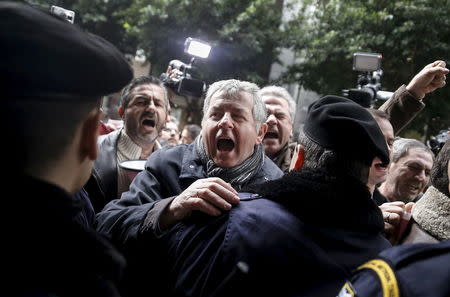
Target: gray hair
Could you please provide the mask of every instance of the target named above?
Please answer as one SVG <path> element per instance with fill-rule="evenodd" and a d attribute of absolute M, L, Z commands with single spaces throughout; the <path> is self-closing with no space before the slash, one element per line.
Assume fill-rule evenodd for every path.
<path fill-rule="evenodd" d="M 274 86 L 268 86 L 264 87 L 260 90 L 259 94 L 262 98 L 263 95 L 271 95 L 282 98 L 288 103 L 289 111 L 292 120 L 293 122 L 295 117 L 296 111 L 296 103 L 292 97 L 286 89 L 282 87 L 272 85 Z"/>
<path fill-rule="evenodd" d="M 258 131 L 261 125 L 261 124 L 265 122 L 267 118 L 267 114 L 265 106 L 259 94 L 259 87 L 255 84 L 250 82 L 232 79 L 228 80 L 224 80 L 216 82 L 210 85 L 206 94 L 203 109 L 203 120 L 206 115 L 210 105 L 210 101 L 213 95 L 217 92 L 224 92 L 226 97 L 235 100 L 240 100 L 239 92 L 244 92 L 248 93 L 251 97 L 253 102 L 253 117 L 256 123 L 256 130 Z"/>
<path fill-rule="evenodd" d="M 431 150 L 431 149 L 421 142 L 415 139 L 405 138 L 396 138 L 393 144 L 392 149 L 392 162 L 398 162 L 398 160 L 402 158 L 408 154 L 410 149 L 419 149 L 430 154 L 434 162 L 434 154 Z"/>
<path fill-rule="evenodd" d="M 350 158 L 335 151 L 324 148 L 309 138 L 302 132 L 299 136 L 299 143 L 303 146 L 305 153 L 303 168 L 316 169 L 322 169 L 334 176 L 341 176 L 343 173 L 354 177 L 365 184 L 367 183 L 369 171 L 369 166 L 360 160 Z"/>

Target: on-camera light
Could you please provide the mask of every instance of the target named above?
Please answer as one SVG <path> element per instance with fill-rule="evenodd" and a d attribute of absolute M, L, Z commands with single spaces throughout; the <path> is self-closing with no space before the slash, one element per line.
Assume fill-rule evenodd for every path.
<path fill-rule="evenodd" d="M 211 45 L 201 40 L 190 37 L 186 39 L 185 44 L 185 52 L 191 55 L 202 58 L 207 58 L 209 55 L 211 49 Z"/>

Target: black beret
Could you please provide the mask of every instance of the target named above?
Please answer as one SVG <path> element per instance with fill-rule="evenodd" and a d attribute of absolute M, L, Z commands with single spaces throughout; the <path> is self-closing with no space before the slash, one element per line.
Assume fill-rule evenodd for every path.
<path fill-rule="evenodd" d="M 305 135 L 313 141 L 323 147 L 340 153 L 346 155 L 350 158 L 363 161 L 370 166 L 375 156 L 379 157 L 383 163 L 389 164 L 389 152 L 385 138 L 377 123 L 370 113 L 365 108 L 350 100 L 342 97 L 334 96 L 325 96 L 312 104 L 307 116 L 304 127 Z"/>
<path fill-rule="evenodd" d="M 12 2 L 0 2 L 0 64 L 0 82 L 2 94 L 8 97 L 18 97 L 32 95 L 69 95 L 85 97 L 106 95 L 118 91 L 132 79 L 133 74 L 130 66 L 122 54 L 110 43 L 98 36 L 84 32 L 80 28 L 61 18 L 28 5 Z"/>

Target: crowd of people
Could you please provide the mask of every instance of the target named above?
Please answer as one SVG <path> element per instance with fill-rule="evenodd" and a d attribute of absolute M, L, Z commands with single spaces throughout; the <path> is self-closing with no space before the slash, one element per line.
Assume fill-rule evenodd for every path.
<path fill-rule="evenodd" d="M 292 139 L 297 104 L 285 88 L 272 85 L 260 87 L 252 82 L 230 79 L 217 81 L 209 86 L 205 95 L 201 125 L 189 124 L 180 129 L 177 119 L 170 114 L 170 102 L 165 84 L 151 75 L 134 78 L 130 65 L 114 46 L 98 36 L 84 32 L 65 20 L 22 3 L 3 1 L 0 5 L 0 24 L 15 30 L 2 30 L 0 37 L 3 60 L 0 67 L 6 122 L 15 124 L 4 131 L 9 142 L 5 166 L 12 169 L 5 178 L 5 213 L 3 219 L 4 249 L 1 260 L 6 270 L 1 296 L 231 296 L 450 296 L 450 139 L 437 155 L 419 140 L 397 137 L 398 133 L 424 108 L 426 95 L 444 86 L 448 70 L 444 61 L 438 60 L 427 65 L 378 109 L 365 108 L 346 98 L 330 95 L 322 97 L 310 106 L 299 139 Z M 102 126 L 101 97 L 116 91 L 122 92 L 118 112 L 123 124 L 114 129 Z M 131 178 L 119 164 L 131 160 L 146 160 L 141 172 Z"/>

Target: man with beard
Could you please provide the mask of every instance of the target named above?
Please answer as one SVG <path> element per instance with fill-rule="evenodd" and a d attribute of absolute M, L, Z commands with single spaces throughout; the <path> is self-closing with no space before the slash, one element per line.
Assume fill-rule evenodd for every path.
<path fill-rule="evenodd" d="M 130 190 L 122 195 L 120 199 L 112 201 L 97 215 L 98 230 L 110 235 L 113 241 L 125 252 L 129 265 L 129 272 L 126 277 L 131 283 L 124 284 L 124 290 L 129 294 L 139 295 L 140 287 L 145 284 L 149 276 L 148 270 L 159 257 L 153 244 L 148 244 L 151 238 L 160 236 L 171 226 L 199 212 L 216 217 L 228 211 L 240 201 L 237 193 L 243 186 L 280 178 L 283 173 L 264 153 L 262 141 L 267 128 L 265 107 L 258 93 L 259 87 L 253 83 L 236 80 L 225 80 L 214 83 L 208 88 L 204 103 L 201 135 L 190 145 L 183 144 L 173 147 L 165 147 L 152 154 L 145 165 L 145 170 L 137 175 L 130 186 Z M 162 271 L 156 271 L 156 275 L 151 274 L 154 281 L 159 274 L 163 275 Z"/>
<path fill-rule="evenodd" d="M 169 261 L 160 264 L 170 272 L 167 277 L 174 296 L 231 296 L 238 293 L 243 296 L 334 296 L 340 286 L 354 269 L 391 244 L 382 236 L 383 222 L 382 213 L 373 201 L 366 185 L 372 160 L 377 156 L 384 163 L 389 163 L 389 152 L 382 133 L 376 122 L 367 110 L 350 100 L 333 96 L 326 96 L 314 103 L 305 121 L 304 132 L 299 141 L 305 147 L 304 168 L 285 174 L 282 178 L 250 187 L 250 193 L 240 193 L 241 202 L 228 211 L 214 218 L 197 212 L 171 229 L 152 243 L 160 248 L 158 255 L 164 255 Z"/>
<path fill-rule="evenodd" d="M 144 76 L 133 79 L 122 91 L 120 105 L 118 112 L 124 122 L 124 127 L 99 138 L 99 156 L 95 162 L 91 177 L 85 188 L 88 192 L 93 205 L 96 212 L 100 211 L 109 201 L 119 198 L 122 193 L 128 190 L 131 182 L 130 178 L 119 165 L 122 161 L 138 159 L 146 159 L 155 151 L 161 147 L 157 140 L 157 138 L 167 119 L 169 104 L 165 87 L 159 79 L 149 76 Z"/>

